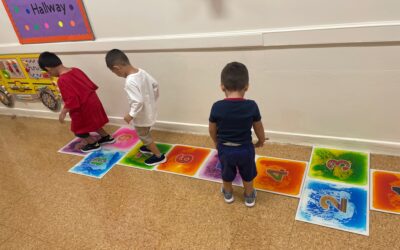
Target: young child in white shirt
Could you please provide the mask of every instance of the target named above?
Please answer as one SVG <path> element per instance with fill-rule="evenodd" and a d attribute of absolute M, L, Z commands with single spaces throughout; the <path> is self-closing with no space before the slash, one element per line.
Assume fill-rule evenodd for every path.
<path fill-rule="evenodd" d="M 157 110 L 156 103 L 159 96 L 159 89 L 157 81 L 152 76 L 142 69 L 132 66 L 128 58 L 125 53 L 117 49 L 113 49 L 108 52 L 105 59 L 108 68 L 119 77 L 126 78 L 125 86 L 125 90 L 127 93 L 130 106 L 130 112 L 123 119 L 129 124 L 132 120 L 136 131 L 139 137 L 145 145 L 140 148 L 140 152 L 147 154 L 153 154 L 152 156 L 145 160 L 145 164 L 153 166 L 167 161 L 165 155 L 161 153 L 154 142 L 150 132 L 151 128 L 156 123 Z"/>

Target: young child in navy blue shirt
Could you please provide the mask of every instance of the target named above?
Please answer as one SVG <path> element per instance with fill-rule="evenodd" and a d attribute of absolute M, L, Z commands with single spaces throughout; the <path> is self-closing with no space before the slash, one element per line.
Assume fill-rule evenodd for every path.
<path fill-rule="evenodd" d="M 249 77 L 247 68 L 244 64 L 237 62 L 231 62 L 225 66 L 221 73 L 221 88 L 227 98 L 213 103 L 209 120 L 209 132 L 211 137 L 215 144 L 218 151 L 218 156 L 222 166 L 222 174 L 223 186 L 221 190 L 223 194 L 225 202 L 230 203 L 234 201 L 232 183 L 236 176 L 238 170 L 242 178 L 245 191 L 244 193 L 245 205 L 251 207 L 255 205 L 256 192 L 253 186 L 253 180 L 257 175 L 255 160 L 255 147 L 262 147 L 265 140 L 265 135 L 260 113 L 256 101 L 244 99 L 245 92 L 249 89 Z M 256 144 L 252 144 L 251 128 L 253 128 L 258 140 Z"/>

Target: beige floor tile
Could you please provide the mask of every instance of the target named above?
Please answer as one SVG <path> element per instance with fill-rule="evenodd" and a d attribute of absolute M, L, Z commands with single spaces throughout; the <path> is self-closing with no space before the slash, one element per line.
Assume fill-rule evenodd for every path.
<path fill-rule="evenodd" d="M 368 240 L 370 244 L 369 245 L 370 247 L 374 246 L 378 246 L 385 247 L 383 249 L 400 249 L 400 244 L 397 237 L 394 237 L 394 235 L 397 235 L 399 231 L 399 223 L 400 221 L 398 217 L 392 214 L 384 213 L 374 211 L 370 213 L 370 235 Z"/>
<path fill-rule="evenodd" d="M 103 231 L 107 238 L 111 242 L 121 242 L 125 245 L 132 249 L 158 249 L 162 241 L 162 233 L 152 230 L 151 229 L 150 223 L 156 223 L 155 221 L 145 220 L 149 223 L 147 225 L 137 221 L 141 219 L 140 217 L 134 218 L 131 213 L 125 211 L 120 215 L 120 219 L 116 220 L 112 219 L 106 221 L 103 225 Z"/>
<path fill-rule="evenodd" d="M 46 203 L 44 198 L 36 195 L 27 194 L 22 198 L 13 204 L 3 209 L 0 213 L 0 224 L 28 234 L 37 236 L 42 228 L 47 226 L 43 220 L 53 213 L 54 209 L 53 204 Z"/>
<path fill-rule="evenodd" d="M 351 234 L 349 234 L 347 241 L 347 249 L 352 250 L 363 250 L 372 249 L 370 248 L 371 242 L 371 238 L 363 235 Z"/>
<path fill-rule="evenodd" d="M 243 222 L 246 223 L 251 223 L 256 230 L 263 233 L 268 236 L 268 249 L 280 249 L 285 248 L 291 235 L 291 231 L 294 223 L 294 218 L 298 200 L 294 198 L 290 198 L 278 195 L 260 192 L 258 191 L 256 207 L 249 209 L 247 207 L 247 216 L 244 217 Z M 260 242 L 260 249 L 265 247 L 261 244 L 266 244 L 265 240 Z M 257 245 L 253 248 L 256 249 Z"/>
<path fill-rule="evenodd" d="M 23 194 L 29 192 L 39 185 L 47 180 L 49 176 L 39 175 L 34 173 L 30 174 L 29 171 L 30 170 L 26 171 L 21 168 L 19 169 L 15 169 L 15 171 L 11 172 L 8 173 L 8 177 L 9 177 L 7 181 L 12 181 L 13 184 L 11 185 L 14 189 Z"/>
<path fill-rule="evenodd" d="M 12 237 L 17 232 L 16 230 L 9 227 L 4 226 L 0 225 L 0 246 L 6 241 Z"/>
<path fill-rule="evenodd" d="M 370 158 L 370 165 L 371 169 L 378 169 L 392 171 L 396 171 L 400 172 L 400 157 L 393 156 L 372 154 Z"/>
<path fill-rule="evenodd" d="M 163 222 L 166 228 L 162 231 L 163 237 L 163 248 L 171 248 L 186 249 L 196 246 L 202 249 L 229 249 L 238 226 L 239 222 L 235 217 L 229 218 L 212 214 L 213 211 L 210 211 L 206 214 L 202 212 L 200 207 L 195 209 L 191 208 L 186 209 L 181 205 L 174 208 L 180 212 L 176 215 L 172 212 L 168 214 L 172 217 L 167 221 Z M 169 215 L 164 215 L 163 218 Z"/>
<path fill-rule="evenodd" d="M 296 221 L 293 225 L 288 245 L 288 249 L 343 249 L 347 249 L 348 245 L 348 237 L 350 233 L 320 226 L 302 222 Z"/>
<path fill-rule="evenodd" d="M 55 249 L 61 249 L 56 246 L 52 244 L 43 241 L 35 237 L 19 232 L 17 232 L 9 239 L 2 244 L 0 244 L 0 249 L 9 250 L 23 250 L 27 249 L 31 250 L 36 249 L 34 250 Z"/>
<path fill-rule="evenodd" d="M 235 231 L 236 231 L 232 238 L 231 248 L 236 249 L 269 249 L 274 233 L 271 227 L 270 229 L 271 224 L 266 221 L 262 219 L 257 217 L 250 216 L 242 219 L 239 224 Z"/>
<path fill-rule="evenodd" d="M 32 190 L 36 186 L 43 182 L 47 176 L 39 175 L 34 173 L 30 174 L 28 170 L 24 170 L 23 166 L 16 166 L 5 174 L 0 174 L 0 188 L 2 189 L 11 191 L 23 194 L 28 192 Z"/>
<path fill-rule="evenodd" d="M 17 192 L 11 191 L 8 189 L 3 188 L 5 187 L 1 187 L 0 190 L 0 213 L 1 215 L 1 211 L 6 208 L 14 205 L 17 201 L 21 199 L 23 195 L 22 194 Z M 2 183 L 3 179 L 0 178 L 0 183 Z M 1 220 L 0 223 L 1 225 Z"/>
<path fill-rule="evenodd" d="M 69 124 L 61 125 L 57 121 L 31 118 L 20 118 L 14 119 L 0 115 L 0 205 L 0 249 L 221 249 L 322 249 L 400 249 L 397 233 L 398 225 L 397 216 L 371 211 L 370 236 L 367 237 L 301 222 L 295 221 L 298 199 L 258 191 L 256 207 L 248 209 L 243 203 L 243 187 L 234 187 L 235 202 L 231 204 L 224 203 L 220 190 L 221 184 L 157 171 L 148 171 L 120 166 L 116 166 L 100 180 L 66 172 L 83 157 L 57 153 L 57 151 L 72 139 L 73 135 L 69 130 Z M 289 159 L 308 161 L 311 153 L 311 147 L 267 142 L 263 149 L 257 149 L 257 154 Z M 182 144 L 212 148 L 214 145 L 208 136 L 193 135 L 158 131 L 154 131 L 154 137 L 160 142 Z M 400 171 L 400 157 L 381 155 L 371 155 L 371 168 Z M 114 132 L 118 127 L 107 126 L 107 131 Z"/>
<path fill-rule="evenodd" d="M 46 226 L 42 229 L 37 237 L 65 249 L 92 249 L 96 248 L 105 249 L 109 249 L 114 245 L 118 250 L 119 246 L 126 249 L 126 245 L 122 242 L 117 241 L 109 237 L 109 234 L 104 229 L 104 225 L 109 219 L 97 213 L 96 210 L 78 210 L 62 207 L 56 207 L 50 215 L 44 219 Z"/>
<path fill-rule="evenodd" d="M 103 187 L 116 187 L 127 188 L 133 190 L 151 189 L 155 186 L 153 185 L 159 180 L 155 179 L 154 172 L 144 170 L 121 166 L 117 165 L 110 171 L 101 179 L 100 184 Z"/>
<path fill-rule="evenodd" d="M 175 133 L 159 131 L 153 131 L 153 135 L 155 140 L 161 142 L 173 144 L 189 145 L 202 147 L 206 147 L 206 143 L 207 137 L 193 134 L 189 134 Z"/>

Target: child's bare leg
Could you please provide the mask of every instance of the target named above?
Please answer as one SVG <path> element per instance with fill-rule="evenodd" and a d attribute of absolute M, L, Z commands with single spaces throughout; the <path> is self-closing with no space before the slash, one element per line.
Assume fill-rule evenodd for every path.
<path fill-rule="evenodd" d="M 82 138 L 85 143 L 88 144 L 92 144 L 96 142 L 97 142 L 92 136 L 88 136 L 90 137 Z"/>
<path fill-rule="evenodd" d="M 243 181 L 244 188 L 245 190 L 245 194 L 246 196 L 250 196 L 253 193 L 254 189 L 253 185 L 253 181 L 249 182 L 247 182 Z"/>
<path fill-rule="evenodd" d="M 158 148 L 154 142 L 149 143 L 151 144 L 146 145 L 146 146 L 152 153 L 158 157 L 162 156 L 161 155 L 161 153 Z"/>
<path fill-rule="evenodd" d="M 156 157 L 161 157 L 161 153 L 155 143 L 154 143 L 153 139 L 151 135 L 150 127 L 135 127 L 137 133 L 139 137 L 147 149 L 151 151 Z"/>
<path fill-rule="evenodd" d="M 104 137 L 110 135 L 102 128 L 96 131 L 99 135 L 100 134 L 101 137 Z"/>
<path fill-rule="evenodd" d="M 86 133 L 82 134 L 76 134 L 77 137 L 81 138 L 82 142 L 81 145 L 83 146 L 79 149 L 83 152 L 90 152 L 100 150 L 101 148 L 99 144 L 96 139 L 89 134 L 91 133 Z"/>
<path fill-rule="evenodd" d="M 97 142 L 101 145 L 108 144 L 116 143 L 115 142 L 116 140 L 109 134 L 103 129 L 105 128 L 101 128 L 96 131 L 101 137 L 102 138 L 99 138 Z"/>
<path fill-rule="evenodd" d="M 223 187 L 224 191 L 229 193 L 233 193 L 232 182 L 229 182 L 223 181 Z"/>

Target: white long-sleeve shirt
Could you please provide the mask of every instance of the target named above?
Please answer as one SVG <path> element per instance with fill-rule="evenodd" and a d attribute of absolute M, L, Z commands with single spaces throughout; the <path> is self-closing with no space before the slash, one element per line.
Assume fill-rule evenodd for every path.
<path fill-rule="evenodd" d="M 130 106 L 130 110 L 129 115 L 133 118 L 133 122 L 134 126 L 143 127 L 149 127 L 154 125 L 156 121 L 157 114 L 157 110 L 156 103 L 158 99 L 159 95 L 159 87 L 157 82 L 152 76 L 142 69 L 139 69 L 138 73 L 131 74 L 127 76 L 125 86 L 125 90 L 127 93 Z"/>

